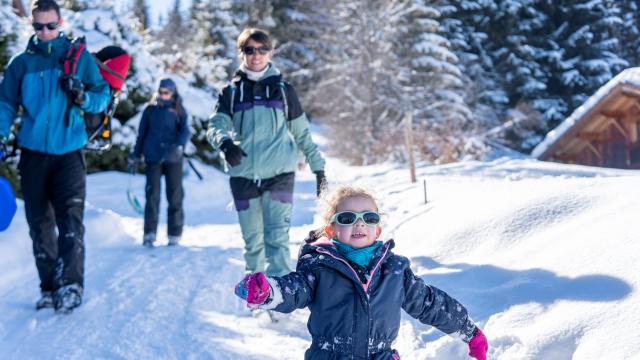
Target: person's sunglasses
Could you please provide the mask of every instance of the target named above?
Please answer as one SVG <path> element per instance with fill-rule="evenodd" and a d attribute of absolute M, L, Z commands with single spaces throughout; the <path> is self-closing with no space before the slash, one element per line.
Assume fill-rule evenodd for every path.
<path fill-rule="evenodd" d="M 59 24 L 59 23 L 57 20 L 56 22 L 52 22 L 46 23 L 47 24 L 37 22 L 33 22 L 32 25 L 35 31 L 42 31 L 45 27 L 49 30 L 54 30 L 58 28 Z"/>
<path fill-rule="evenodd" d="M 372 226 L 378 225 L 380 223 L 381 217 L 377 212 L 367 211 L 363 212 L 343 211 L 337 213 L 332 216 L 331 221 L 336 223 L 339 225 L 352 225 L 356 223 L 361 218 L 365 224 Z"/>
<path fill-rule="evenodd" d="M 269 47 L 265 46 L 257 47 L 245 46 L 243 49 L 243 53 L 246 55 L 252 55 L 258 52 L 262 55 L 264 55 L 268 54 L 271 49 Z"/>

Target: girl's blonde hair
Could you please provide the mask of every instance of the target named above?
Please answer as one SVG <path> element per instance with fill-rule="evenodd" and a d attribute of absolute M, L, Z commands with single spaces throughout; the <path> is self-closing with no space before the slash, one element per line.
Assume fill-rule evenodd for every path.
<path fill-rule="evenodd" d="M 364 197 L 370 199 L 374 204 L 376 208 L 376 211 L 379 211 L 377 201 L 371 192 L 361 187 L 350 185 L 339 185 L 337 188 L 330 192 L 324 193 L 323 197 L 325 205 L 322 213 L 325 226 L 330 225 L 331 217 L 336 213 L 339 204 L 346 199 L 357 197 Z"/>

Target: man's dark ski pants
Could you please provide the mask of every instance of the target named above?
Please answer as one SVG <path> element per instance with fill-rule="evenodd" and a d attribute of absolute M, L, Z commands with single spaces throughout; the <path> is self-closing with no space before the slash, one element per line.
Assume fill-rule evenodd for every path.
<path fill-rule="evenodd" d="M 144 229 L 144 234 L 156 234 L 159 218 L 160 195 L 161 185 L 161 178 L 164 173 L 166 188 L 166 195 L 168 203 L 168 215 L 167 217 L 168 227 L 167 231 L 169 236 L 181 236 L 183 228 L 184 214 L 182 205 L 184 194 L 182 183 L 183 172 L 182 167 L 182 161 L 176 162 L 146 162 L 146 185 L 145 189 L 146 197 Z"/>
<path fill-rule="evenodd" d="M 33 250 L 40 279 L 42 291 L 54 291 L 63 286 L 71 284 L 77 284 L 84 288 L 84 260 L 85 256 L 83 216 L 86 191 L 86 169 L 83 155 L 80 150 L 62 155 L 46 154 L 22 149 L 19 166 L 26 216 L 33 244 Z"/>

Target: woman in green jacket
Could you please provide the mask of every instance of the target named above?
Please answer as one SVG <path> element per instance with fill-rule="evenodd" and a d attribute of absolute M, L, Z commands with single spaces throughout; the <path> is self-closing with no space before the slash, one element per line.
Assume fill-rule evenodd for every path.
<path fill-rule="evenodd" d="M 317 146 L 311 139 L 308 120 L 291 85 L 283 81 L 281 73 L 271 61 L 273 50 L 273 41 L 265 31 L 248 27 L 237 38 L 237 48 L 241 64 L 230 84 L 224 88 L 219 97 L 216 111 L 210 119 L 207 137 L 212 146 L 221 150 L 230 166 L 230 184 L 245 244 L 244 254 L 247 272 L 264 272 L 273 276 L 281 276 L 290 272 L 289 231 L 298 150 L 302 150 L 311 169 L 316 175 L 318 196 L 325 181 L 324 170 L 325 162 Z"/>

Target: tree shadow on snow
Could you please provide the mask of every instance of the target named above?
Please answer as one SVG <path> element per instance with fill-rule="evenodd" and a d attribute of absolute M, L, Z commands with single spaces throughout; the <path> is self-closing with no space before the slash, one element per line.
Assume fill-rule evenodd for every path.
<path fill-rule="evenodd" d="M 505 310 L 514 305 L 523 304 L 533 302 L 545 305 L 551 304 L 559 300 L 568 300 L 594 302 L 608 302 L 624 299 L 632 290 L 630 285 L 616 277 L 605 275 L 585 275 L 574 278 L 559 276 L 550 271 L 541 269 L 511 270 L 490 265 L 452 264 L 442 264 L 429 257 L 413 257 L 412 261 L 414 265 L 419 267 L 421 273 L 420 277 L 428 284 L 442 289 L 460 301 L 476 319 L 485 319 L 494 314 Z M 425 268 L 430 270 L 426 275 Z"/>

